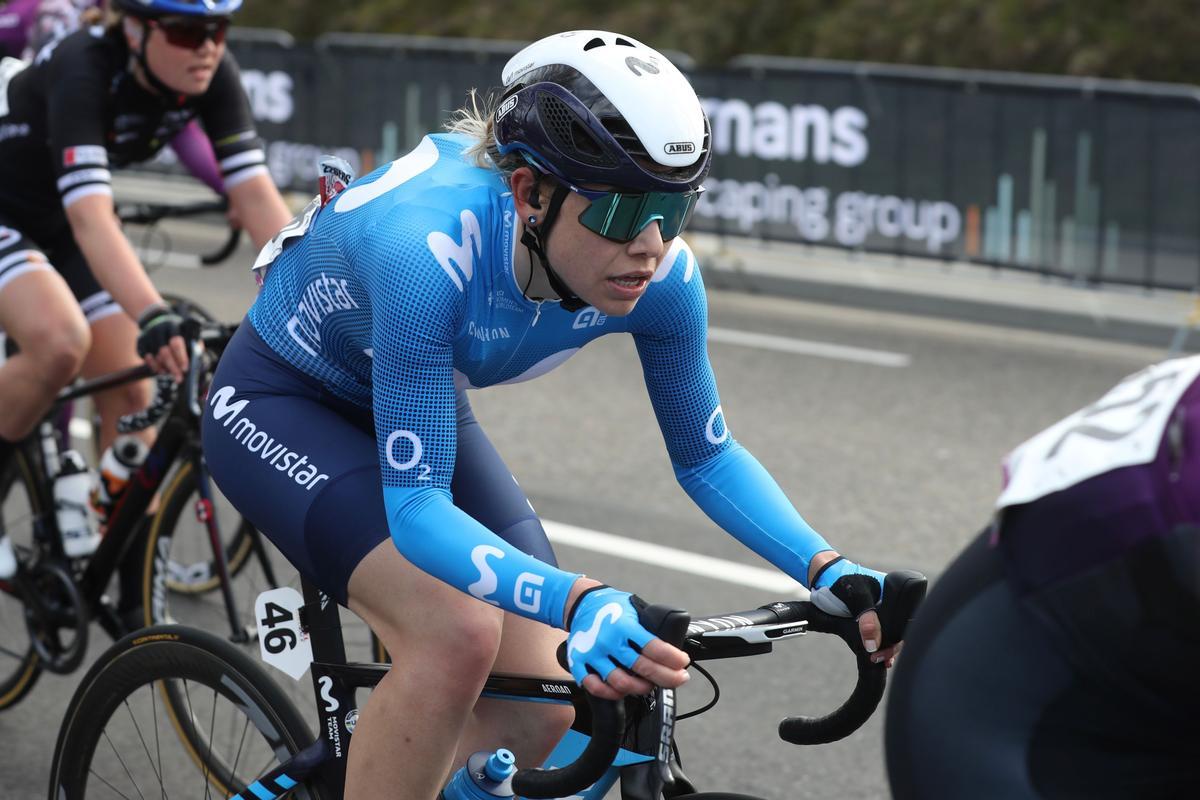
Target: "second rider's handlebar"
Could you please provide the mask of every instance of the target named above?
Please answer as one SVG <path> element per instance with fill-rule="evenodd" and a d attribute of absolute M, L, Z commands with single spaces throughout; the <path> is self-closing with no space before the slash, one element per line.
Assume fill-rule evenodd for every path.
<path fill-rule="evenodd" d="M 227 197 L 181 204 L 163 203 L 120 203 L 117 207 L 117 215 L 122 223 L 128 224 L 152 226 L 167 218 L 181 218 L 214 213 L 225 213 L 229 206 Z M 200 255 L 199 259 L 202 264 L 207 266 L 217 264 L 229 258 L 240 243 L 242 229 L 231 226 L 225 242 L 214 251 Z"/>
<path fill-rule="evenodd" d="M 797 745 L 824 744 L 849 736 L 870 718 L 883 694 L 886 681 L 886 665 L 872 662 L 864 648 L 856 619 L 828 615 L 809 601 L 776 602 L 753 610 L 692 621 L 686 612 L 665 606 L 639 607 L 639 619 L 646 630 L 687 652 L 693 661 L 749 655 L 770 651 L 773 642 L 809 631 L 838 635 L 856 655 L 858 678 L 851 695 L 835 711 L 820 717 L 795 716 L 784 719 L 778 727 L 781 739 Z M 616 756 L 624 733 L 624 703 L 604 700 L 586 692 L 594 723 L 589 742 L 579 759 L 564 768 L 521 770 L 513 778 L 513 789 L 519 796 L 533 798 L 556 798 L 580 792 L 600 778 Z M 884 603 L 877 610 L 883 631 L 884 649 L 903 639 L 906 629 L 926 593 L 927 579 L 915 571 L 896 571 L 886 575 L 883 592 Z M 559 647 L 560 662 L 564 661 L 564 647 Z"/>

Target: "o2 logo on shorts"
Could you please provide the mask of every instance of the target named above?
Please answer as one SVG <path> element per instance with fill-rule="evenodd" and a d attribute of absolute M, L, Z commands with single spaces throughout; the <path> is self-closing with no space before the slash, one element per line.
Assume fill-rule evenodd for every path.
<path fill-rule="evenodd" d="M 419 466 L 420 470 L 417 480 L 430 480 L 431 467 L 427 464 L 420 464 L 423 454 L 423 446 L 421 440 L 415 433 L 405 430 L 396 430 L 389 435 L 385 444 L 385 451 L 387 462 L 391 467 L 399 471 L 407 471 Z M 401 461 L 396 452 L 403 452 L 404 448 L 400 441 L 407 442 L 412 451 L 407 460 Z"/>

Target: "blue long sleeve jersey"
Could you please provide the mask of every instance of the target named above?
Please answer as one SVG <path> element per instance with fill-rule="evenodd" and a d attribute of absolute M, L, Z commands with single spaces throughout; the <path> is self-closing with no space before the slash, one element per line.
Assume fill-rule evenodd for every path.
<path fill-rule="evenodd" d="M 386 508 L 392 537 L 400 552 L 424 571 L 482 600 L 518 614 L 562 628 L 566 598 L 577 575 L 561 571 L 518 551 L 454 506 L 449 489 L 455 460 L 455 391 L 529 380 L 548 372 L 600 335 L 627 332 L 634 337 L 650 398 L 680 485 L 714 521 L 788 574 L 806 583 L 810 557 L 829 546 L 799 515 L 763 467 L 733 439 L 725 423 L 706 347 L 707 300 L 695 258 L 682 238 L 675 239 L 634 312 L 623 318 L 606 317 L 590 307 L 568 313 L 556 302 L 535 303 L 525 297 L 513 274 L 515 212 L 512 196 L 497 171 L 478 167 L 462 155 L 470 140 L 458 135 L 429 135 L 409 154 L 359 179 L 327 205 L 290 225 L 292 237 L 269 264 L 263 289 L 248 315 L 255 329 L 278 354 L 346 401 L 373 411 Z"/>

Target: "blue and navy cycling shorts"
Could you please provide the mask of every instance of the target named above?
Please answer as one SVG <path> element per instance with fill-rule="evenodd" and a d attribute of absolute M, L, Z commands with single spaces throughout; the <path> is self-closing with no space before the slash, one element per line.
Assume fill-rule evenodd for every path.
<path fill-rule="evenodd" d="M 345 605 L 350 575 L 364 556 L 390 536 L 384 504 L 372 415 L 330 394 L 319 382 L 283 361 L 245 321 L 222 355 L 211 386 L 202 426 L 204 452 L 214 480 L 231 503 L 276 545 L 304 577 Z M 451 489 L 455 504 L 512 545 L 548 563 L 556 564 L 554 554 L 534 510 L 472 413 L 464 391 L 458 397 L 456 463 Z"/>

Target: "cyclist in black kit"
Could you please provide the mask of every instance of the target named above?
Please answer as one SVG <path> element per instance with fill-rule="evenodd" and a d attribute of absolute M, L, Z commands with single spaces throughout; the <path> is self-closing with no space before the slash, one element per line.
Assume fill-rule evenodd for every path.
<path fill-rule="evenodd" d="M 167 310 L 121 231 L 113 210 L 110 169 L 148 160 L 192 120 L 198 118 L 216 152 L 231 209 L 260 247 L 292 216 L 270 178 L 235 62 L 223 47 L 227 26 L 242 0 L 113 0 L 108 26 L 80 30 L 43 49 L 30 65 L 10 58 L 0 62 L 0 302 L 0 328 L 18 343 L 19 353 L 0 366 L 0 464 L 12 443 L 32 429 L 59 389 L 79 373 L 89 377 L 138 364 L 136 353 L 157 371 L 180 376 L 187 361 L 176 317 Z M 114 437 L 117 417 L 147 405 L 149 388 L 143 381 L 96 396 L 103 449 Z"/>

